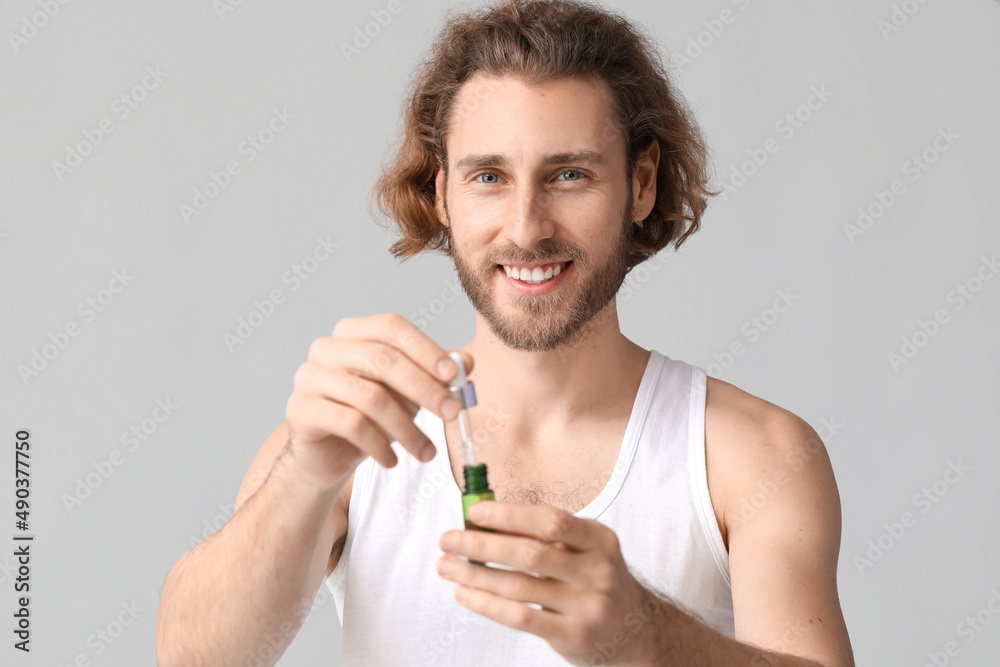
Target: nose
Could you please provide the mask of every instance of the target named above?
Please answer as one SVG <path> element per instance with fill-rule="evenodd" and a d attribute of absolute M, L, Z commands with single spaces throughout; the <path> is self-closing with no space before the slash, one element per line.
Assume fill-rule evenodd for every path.
<path fill-rule="evenodd" d="M 526 179 L 519 182 L 508 201 L 510 209 L 505 217 L 508 223 L 505 227 L 505 234 L 511 242 L 523 248 L 530 249 L 537 245 L 539 241 L 552 237 L 555 232 L 553 196 L 536 183 Z"/>

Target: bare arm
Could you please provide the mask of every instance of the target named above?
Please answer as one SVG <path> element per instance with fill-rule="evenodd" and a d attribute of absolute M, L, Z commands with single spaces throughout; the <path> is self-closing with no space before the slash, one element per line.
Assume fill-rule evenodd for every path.
<path fill-rule="evenodd" d="M 747 517 L 739 515 L 740 504 L 729 505 L 727 514 L 737 638 L 767 650 L 766 657 L 776 665 L 799 665 L 811 660 L 828 667 L 854 667 L 853 652 L 839 601 L 837 575 L 842 523 L 840 497 L 831 461 L 820 437 L 808 423 L 786 411 L 756 432 L 757 444 L 750 448 L 752 456 L 744 460 L 753 473 L 739 495 L 753 500 L 754 515 Z M 772 658 L 772 653 L 798 656 L 798 660 Z M 758 493 L 762 488 L 768 500 L 760 506 Z"/>
<path fill-rule="evenodd" d="M 805 421 L 777 407 L 756 418 L 747 416 L 753 411 L 747 408 L 742 417 L 717 426 L 716 442 L 720 444 L 713 462 L 721 469 L 718 486 L 725 511 L 735 622 L 735 639 L 724 635 L 689 613 L 665 602 L 647 634 L 649 665 L 745 665 L 752 667 L 854 667 L 853 652 L 840 605 L 836 580 L 841 528 L 840 498 L 831 463 L 821 438 Z M 647 591 L 654 602 L 659 597 Z"/>
<path fill-rule="evenodd" d="M 821 439 L 807 423 L 787 411 L 772 410 L 762 419 L 752 419 L 748 410 L 727 426 L 717 425 L 716 442 L 728 442 L 715 455 L 725 472 L 716 474 L 726 518 L 735 622 L 735 638 L 728 637 L 667 598 L 642 586 L 645 603 L 635 608 L 646 613 L 635 657 L 613 664 L 650 666 L 855 667 L 854 657 L 837 595 L 836 573 L 841 526 L 840 501 L 832 467 Z M 739 515 L 740 501 L 757 493 L 753 514 Z"/>
<path fill-rule="evenodd" d="M 347 506 L 355 468 L 369 455 L 386 468 L 394 467 L 398 459 L 390 445 L 394 439 L 419 460 L 433 460 L 434 446 L 413 421 L 421 405 L 428 405 L 443 417 L 454 418 L 459 406 L 443 384 L 458 370 L 442 349 L 402 315 L 388 314 L 340 320 L 331 337 L 315 339 L 306 362 L 299 367 L 286 409 L 286 419 L 265 442 L 244 479 L 233 516 L 221 530 L 183 556 L 168 575 L 161 598 L 155 642 L 161 667 L 242 665 L 254 657 L 256 664 L 273 665 L 298 633 L 325 574 L 330 573 L 342 550 L 347 521 Z"/>
<path fill-rule="evenodd" d="M 241 487 L 234 515 L 221 529 L 182 557 L 167 576 L 158 613 L 156 643 L 160 666 L 243 665 L 254 655 L 265 665 L 274 664 L 301 628 L 329 566 L 332 546 L 346 531 L 346 515 L 337 499 L 351 477 L 353 469 L 332 487 L 321 488 L 298 474 L 287 439 L 287 425 L 282 423 L 261 449 Z"/>

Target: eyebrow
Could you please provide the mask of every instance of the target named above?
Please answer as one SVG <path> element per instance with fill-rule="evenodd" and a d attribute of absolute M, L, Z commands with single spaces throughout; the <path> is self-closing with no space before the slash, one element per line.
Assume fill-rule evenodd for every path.
<path fill-rule="evenodd" d="M 581 150 L 576 152 L 549 154 L 543 157 L 543 165 L 547 165 L 567 163 L 605 165 L 607 161 L 602 154 L 592 150 Z M 456 172 L 468 168 L 479 168 L 509 166 L 509 162 L 503 154 L 471 154 L 459 159 L 455 166 Z"/>

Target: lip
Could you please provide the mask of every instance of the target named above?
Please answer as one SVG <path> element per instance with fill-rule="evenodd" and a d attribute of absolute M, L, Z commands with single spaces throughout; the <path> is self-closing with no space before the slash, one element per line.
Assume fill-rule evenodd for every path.
<path fill-rule="evenodd" d="M 496 269 L 499 273 L 501 278 L 510 288 L 519 293 L 531 296 L 536 296 L 546 294 L 558 288 L 564 280 L 564 277 L 574 269 L 575 264 L 571 262 L 561 270 L 559 275 L 552 278 L 545 283 L 535 284 L 528 284 L 516 279 L 509 277 L 503 267 L 498 265 Z"/>

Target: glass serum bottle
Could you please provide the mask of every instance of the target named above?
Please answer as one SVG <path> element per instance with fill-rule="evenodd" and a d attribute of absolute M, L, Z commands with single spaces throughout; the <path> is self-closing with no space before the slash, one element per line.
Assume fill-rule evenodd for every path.
<path fill-rule="evenodd" d="M 460 404 L 458 419 L 464 458 L 464 467 L 465 491 L 462 496 L 464 523 L 467 530 L 473 529 L 488 532 L 499 532 L 489 528 L 478 526 L 469 520 L 469 510 L 470 506 L 480 500 L 494 500 L 494 494 L 488 484 L 486 463 L 477 463 L 468 408 L 476 406 L 476 397 L 473 383 L 467 379 L 462 358 L 458 353 L 453 352 L 448 355 L 454 360 L 458 368 L 458 375 L 449 388 Z M 483 566 L 482 562 L 470 560 L 472 562 Z"/>

